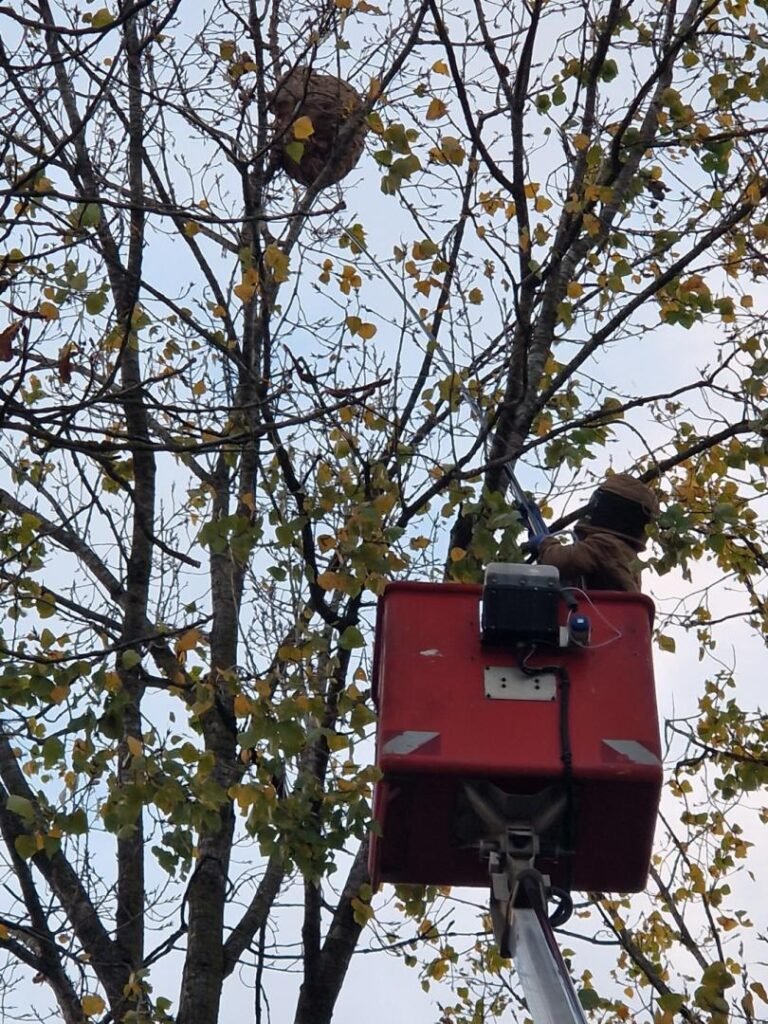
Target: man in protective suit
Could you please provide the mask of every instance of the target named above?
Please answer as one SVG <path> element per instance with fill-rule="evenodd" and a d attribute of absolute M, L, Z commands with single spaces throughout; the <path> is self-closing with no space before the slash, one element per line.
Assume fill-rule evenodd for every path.
<path fill-rule="evenodd" d="M 646 545 L 646 527 L 658 514 L 658 501 L 653 491 L 640 481 L 627 474 L 614 474 L 606 478 L 593 494 L 584 516 L 577 523 L 574 530 L 576 540 L 574 544 L 564 545 L 555 537 L 534 538 L 531 547 L 535 548 L 539 564 L 556 566 L 559 570 L 562 582 L 567 585 L 599 590 L 640 591 L 641 564 L 636 556 Z"/>

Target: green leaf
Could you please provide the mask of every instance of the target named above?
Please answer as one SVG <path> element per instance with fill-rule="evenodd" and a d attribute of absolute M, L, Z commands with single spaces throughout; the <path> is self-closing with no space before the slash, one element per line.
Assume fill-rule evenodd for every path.
<path fill-rule="evenodd" d="M 98 226 L 101 220 L 101 207 L 95 203 L 86 203 L 83 207 L 80 213 L 79 222 L 81 227 L 90 228 L 94 228 Z"/>
<path fill-rule="evenodd" d="M 135 649 L 128 649 L 123 652 L 121 658 L 121 663 L 124 669 L 129 670 L 139 664 L 141 660 L 140 654 Z"/>
<path fill-rule="evenodd" d="M 594 1010 L 599 1006 L 600 998 L 596 991 L 592 989 L 580 989 L 577 994 L 580 1003 L 583 1009 L 586 1011 Z"/>
<path fill-rule="evenodd" d="M 110 11 L 106 8 L 101 8 L 92 15 L 91 22 L 92 27 L 98 29 L 105 28 L 114 22 L 114 18 Z"/>
<path fill-rule="evenodd" d="M 66 831 L 72 834 L 79 835 L 88 833 L 88 821 L 86 813 L 83 809 L 78 809 L 66 818 Z"/>
<path fill-rule="evenodd" d="M 305 149 L 305 145 L 303 142 L 295 140 L 285 145 L 284 150 L 286 156 L 295 163 L 300 164 L 304 154 Z"/>
<path fill-rule="evenodd" d="M 85 302 L 86 311 L 91 315 L 96 315 L 103 310 L 107 302 L 107 295 L 102 291 L 88 293 Z"/>
<path fill-rule="evenodd" d="M 43 743 L 43 756 L 44 766 L 49 769 L 59 762 L 65 755 L 65 749 L 64 745 L 60 739 L 56 737 L 50 737 Z"/>
<path fill-rule="evenodd" d="M 659 997 L 658 1002 L 659 1008 L 666 1012 L 674 1014 L 678 1012 L 685 1002 L 685 996 L 675 993 L 667 993 Z"/>
<path fill-rule="evenodd" d="M 6 809 L 19 816 L 29 823 L 33 822 L 35 815 L 34 806 L 30 800 L 17 795 L 12 794 L 7 797 L 6 804 Z"/>
<path fill-rule="evenodd" d="M 37 843 L 34 836 L 26 835 L 19 835 L 14 842 L 14 846 L 19 856 L 26 860 L 30 859 L 37 851 Z"/>
<path fill-rule="evenodd" d="M 39 598 L 36 602 L 36 607 L 38 615 L 42 618 L 48 618 L 55 614 L 56 610 L 55 598 L 49 592 L 42 592 Z"/>
<path fill-rule="evenodd" d="M 357 626 L 350 626 L 340 635 L 338 643 L 340 648 L 348 650 L 365 647 L 365 640 Z"/>

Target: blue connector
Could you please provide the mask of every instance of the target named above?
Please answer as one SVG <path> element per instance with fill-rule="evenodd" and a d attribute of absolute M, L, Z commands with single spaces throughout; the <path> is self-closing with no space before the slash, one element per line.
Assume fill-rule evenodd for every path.
<path fill-rule="evenodd" d="M 591 623 L 588 617 L 580 614 L 570 616 L 568 624 L 570 641 L 582 646 L 586 646 L 590 643 L 591 629 Z"/>

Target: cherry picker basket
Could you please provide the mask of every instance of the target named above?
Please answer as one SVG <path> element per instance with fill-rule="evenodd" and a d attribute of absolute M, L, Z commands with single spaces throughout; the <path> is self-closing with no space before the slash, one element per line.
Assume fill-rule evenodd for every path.
<path fill-rule="evenodd" d="M 374 686 L 379 715 L 376 761 L 382 775 L 375 792 L 370 867 L 373 881 L 488 886 L 488 847 L 494 836 L 523 822 L 533 823 L 537 833 L 536 868 L 564 889 L 630 893 L 643 889 L 647 876 L 662 780 L 661 755 L 651 653 L 652 601 L 639 593 L 555 591 L 541 567 L 514 567 L 513 596 L 501 594 L 481 612 L 482 586 L 399 582 L 388 586 L 379 604 L 374 661 Z"/>

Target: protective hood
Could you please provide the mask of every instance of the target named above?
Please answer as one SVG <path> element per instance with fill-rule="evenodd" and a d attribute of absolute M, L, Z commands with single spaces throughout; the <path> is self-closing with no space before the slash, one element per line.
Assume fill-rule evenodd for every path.
<path fill-rule="evenodd" d="M 658 513 L 658 501 L 656 495 L 647 485 L 627 474 L 615 474 L 608 477 L 598 488 L 591 499 L 585 515 L 576 525 L 576 533 L 586 534 L 598 532 L 608 532 L 622 539 L 639 552 L 646 546 L 646 526 Z"/>

